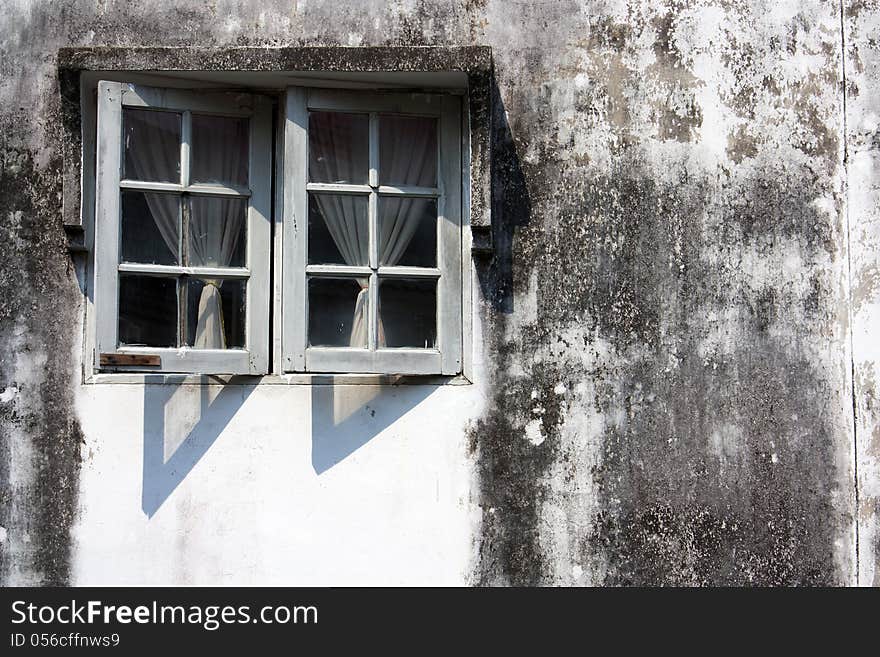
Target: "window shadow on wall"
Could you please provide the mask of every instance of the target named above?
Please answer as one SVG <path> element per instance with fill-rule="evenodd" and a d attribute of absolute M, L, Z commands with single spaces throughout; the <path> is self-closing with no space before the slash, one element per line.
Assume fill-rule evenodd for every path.
<path fill-rule="evenodd" d="M 383 386 L 363 385 L 319 385 L 312 387 L 312 465 L 317 474 L 323 473 L 352 454 L 417 406 L 436 390 L 437 385 L 387 385 Z"/>
<path fill-rule="evenodd" d="M 490 163 L 490 178 L 491 182 L 490 199 L 492 230 L 492 252 L 488 254 L 478 254 L 475 258 L 475 268 L 483 298 L 493 311 L 508 314 L 513 313 L 513 296 L 514 238 L 516 229 L 529 224 L 531 212 L 531 199 L 514 138 L 508 119 L 508 112 L 493 74 L 490 85 L 491 104 Z"/>
<path fill-rule="evenodd" d="M 142 509 L 151 518 L 211 447 L 256 387 L 252 385 L 232 385 L 220 386 L 160 384 L 144 386 L 143 456 L 143 476 Z"/>

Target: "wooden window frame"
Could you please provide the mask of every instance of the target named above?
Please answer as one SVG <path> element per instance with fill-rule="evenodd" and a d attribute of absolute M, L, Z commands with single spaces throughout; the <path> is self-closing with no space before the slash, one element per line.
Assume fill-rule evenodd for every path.
<path fill-rule="evenodd" d="M 284 372 L 358 374 L 458 375 L 462 372 L 463 331 L 462 244 L 462 199 L 463 165 L 461 147 L 461 98 L 448 94 L 408 93 L 367 93 L 291 86 L 286 92 L 282 181 L 283 214 L 282 265 L 282 359 Z M 308 191 L 328 191 L 363 195 L 369 197 L 370 245 L 370 266 L 308 265 Z M 308 275 L 335 273 L 361 276 L 370 278 L 369 344 L 367 349 L 339 347 L 312 347 L 308 345 Z M 370 113 L 369 180 L 367 185 L 321 184 L 308 182 L 308 118 L 310 110 Z M 405 267 L 379 267 L 376 238 L 378 194 L 436 198 L 438 210 L 438 260 L 436 269 Z M 429 116 L 438 118 L 438 187 L 429 188 L 379 186 L 378 178 L 378 113 Z M 421 276 L 437 279 L 437 343 L 434 349 L 378 347 L 376 343 L 377 323 L 377 291 L 379 277 Z"/>
<path fill-rule="evenodd" d="M 202 92 L 141 86 L 118 82 L 101 81 L 98 85 L 97 121 L 95 257 L 95 291 L 96 331 L 94 367 L 99 370 L 205 374 L 267 374 L 269 365 L 270 251 L 271 247 L 272 107 L 269 97 L 248 93 Z M 247 229 L 247 267 L 236 270 L 177 266 L 119 264 L 121 214 L 120 190 L 124 188 L 232 197 L 248 199 Z M 233 279 L 247 279 L 246 297 L 245 348 L 239 349 L 162 348 L 118 345 L 118 280 L 120 271 L 154 275 L 210 275 Z M 180 183 L 152 183 L 122 180 L 122 107 L 164 109 L 183 113 Z M 250 117 L 249 162 L 249 190 L 237 189 L 220 185 L 190 184 L 188 175 L 189 141 L 189 118 L 191 112 Z M 159 357 L 159 365 L 119 365 L 125 355 Z M 152 359 L 129 358 L 129 362 L 156 361 Z"/>

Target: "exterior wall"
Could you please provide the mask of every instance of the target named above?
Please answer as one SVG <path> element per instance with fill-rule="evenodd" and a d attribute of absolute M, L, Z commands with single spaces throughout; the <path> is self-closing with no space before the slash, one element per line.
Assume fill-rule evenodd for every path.
<path fill-rule="evenodd" d="M 873 329 L 877 320 L 876 46 L 872 36 L 880 11 L 875 3 L 600 0 L 545 2 L 357 2 L 247 2 L 55 3 L 22 1 L 0 8 L 0 190 L 0 239 L 6 254 L 0 273 L 0 496 L 0 563 L 6 583 L 549 584 L 871 584 L 877 582 L 879 482 Z M 56 53 L 65 46 L 470 45 L 492 46 L 496 80 L 493 156 L 494 255 L 475 258 L 475 384 L 470 386 L 157 386 L 81 384 L 84 264 L 66 252 L 59 199 L 61 174 Z"/>
<path fill-rule="evenodd" d="M 880 586 L 880 408 L 878 404 L 880 348 L 877 337 L 877 327 L 880 320 L 880 273 L 877 256 L 880 251 L 880 121 L 880 50 L 876 37 L 880 24 L 880 6 L 876 2 L 847 7 L 846 19 L 847 33 L 846 78 L 847 82 L 848 216 L 850 231 L 852 277 L 851 282 L 855 396 L 857 448 L 858 536 L 859 582 L 866 585 Z"/>

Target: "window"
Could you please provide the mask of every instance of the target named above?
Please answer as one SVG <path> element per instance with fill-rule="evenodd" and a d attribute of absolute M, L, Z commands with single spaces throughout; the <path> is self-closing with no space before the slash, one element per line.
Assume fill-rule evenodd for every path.
<path fill-rule="evenodd" d="M 289 372 L 412 374 L 458 374 L 462 364 L 462 179 L 460 98 L 449 94 L 371 93 L 291 87 L 278 94 L 224 93 L 146 87 L 117 82 L 98 84 L 95 262 L 96 366 L 101 369 L 224 374 L 259 374 Z M 280 107 L 279 148 L 273 143 L 272 103 Z M 276 176 L 278 207 L 272 207 L 273 170 Z M 274 348 L 270 354 L 270 326 L 275 324 Z"/>
<path fill-rule="evenodd" d="M 445 95 L 376 95 L 314 90 L 292 89 L 287 92 L 284 176 L 285 191 L 283 359 L 287 370 L 322 372 L 375 372 L 453 375 L 461 370 L 461 168 L 458 101 Z"/>
<path fill-rule="evenodd" d="M 100 365 L 144 365 L 174 372 L 264 373 L 268 365 L 269 273 L 271 156 L 271 106 L 264 97 L 247 94 L 202 94 L 102 82 L 98 90 L 96 270 L 97 349 Z"/>

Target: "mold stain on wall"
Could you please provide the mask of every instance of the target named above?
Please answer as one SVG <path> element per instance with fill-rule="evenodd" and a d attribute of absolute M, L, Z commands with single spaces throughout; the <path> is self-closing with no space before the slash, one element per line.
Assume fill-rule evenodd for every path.
<path fill-rule="evenodd" d="M 0 227 L 0 238 L 5 246 L 0 278 L 0 342 L 3 346 L 0 373 L 0 464 L 0 524 L 3 528 L 0 546 L 0 570 L 6 584 L 62 585 L 69 581 L 71 530 L 75 515 L 82 436 L 74 409 L 70 380 L 78 374 L 73 355 L 78 320 L 77 283 L 67 255 L 58 213 L 54 207 L 58 200 L 58 162 L 40 171 L 27 151 L 7 146 L 0 152 Z M 4 120 L 1 130 L 7 137 L 22 128 Z"/>
<path fill-rule="evenodd" d="M 838 52 L 833 31 L 835 12 L 794 14 L 786 23 L 743 28 L 749 12 L 720 20 L 667 7 L 637 17 L 631 3 L 624 23 L 604 17 L 589 22 L 568 51 L 543 52 L 539 65 L 524 69 L 498 52 L 499 83 L 524 174 L 524 190 L 513 195 L 530 198 L 529 218 L 499 227 L 509 233 L 512 291 L 507 313 L 493 313 L 494 326 L 484 319 L 493 356 L 492 389 L 497 391 L 486 418 L 472 430 L 482 483 L 484 528 L 476 580 L 483 584 L 838 584 L 852 581 L 852 467 L 845 348 L 846 323 L 839 294 L 845 282 L 845 238 L 841 230 L 841 156 L 838 139 Z M 742 29 L 714 34 L 715 66 L 694 65 L 708 80 L 686 70 L 701 55 L 686 39 L 688 21 L 710 20 Z M 706 117 L 744 117 L 727 150 L 716 148 Z M 759 76 L 774 60 L 816 60 L 816 69 Z M 686 100 L 676 118 L 657 112 L 654 104 L 672 110 L 670 89 Z M 735 37 L 747 60 L 716 56 Z M 734 92 L 715 95 L 712 106 L 698 104 L 708 85 Z M 530 440 L 537 413 L 543 440 Z M 482 278 L 492 281 L 498 262 L 487 265 Z M 763 90 L 770 79 L 785 97 Z M 778 114 L 770 121 L 767 104 Z"/>

